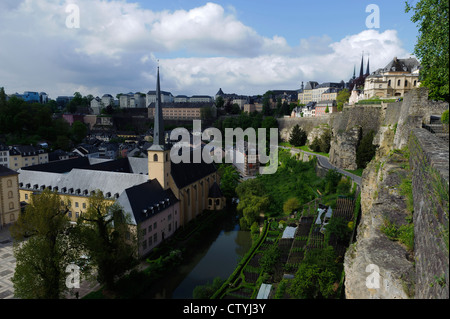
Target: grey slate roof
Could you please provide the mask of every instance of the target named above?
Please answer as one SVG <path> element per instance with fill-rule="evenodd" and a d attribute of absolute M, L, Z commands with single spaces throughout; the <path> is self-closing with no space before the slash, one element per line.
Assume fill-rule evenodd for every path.
<path fill-rule="evenodd" d="M 117 201 L 118 204 L 122 206 L 125 212 L 131 215 L 132 223 L 136 225 L 161 212 L 165 209 L 177 203 L 177 199 L 171 190 L 164 190 L 156 179 L 128 188 L 122 193 Z M 152 211 L 151 207 L 155 208 Z"/>
<path fill-rule="evenodd" d="M 2 165 L 0 165 L 0 177 L 7 176 L 17 175 L 18 174 L 17 172 L 6 167 Z"/>
<path fill-rule="evenodd" d="M 19 182 L 22 187 L 34 189 L 34 186 L 37 185 L 37 189 L 41 189 L 42 186 L 47 187 L 51 186 L 53 190 L 58 186 L 58 192 L 63 192 L 64 187 L 66 191 L 64 193 L 82 196 L 84 191 L 89 192 L 99 190 L 105 195 L 109 193 L 111 197 L 118 196 L 127 188 L 143 183 L 148 180 L 148 175 L 102 171 L 79 169 L 74 169 L 67 173 L 54 173 L 35 171 L 19 170 Z M 80 193 L 75 193 L 78 189 Z M 69 192 L 72 188 L 73 192 Z"/>

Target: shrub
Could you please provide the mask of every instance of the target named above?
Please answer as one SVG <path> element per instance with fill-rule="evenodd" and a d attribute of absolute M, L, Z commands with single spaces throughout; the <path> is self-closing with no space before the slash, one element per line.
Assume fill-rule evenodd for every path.
<path fill-rule="evenodd" d="M 449 110 L 445 110 L 447 111 L 444 111 L 441 117 L 441 122 L 444 124 L 449 124 Z"/>

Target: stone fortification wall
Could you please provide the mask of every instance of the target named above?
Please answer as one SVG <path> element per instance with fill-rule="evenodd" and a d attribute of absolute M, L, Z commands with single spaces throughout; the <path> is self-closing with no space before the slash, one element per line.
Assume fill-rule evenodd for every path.
<path fill-rule="evenodd" d="M 449 148 L 447 143 L 424 129 L 413 129 L 410 135 L 408 146 L 410 153 L 410 165 L 412 173 L 412 184 L 414 203 L 415 262 L 416 277 L 415 298 L 449 298 L 449 176 Z"/>
<path fill-rule="evenodd" d="M 432 115 L 440 116 L 443 112 L 449 108 L 449 104 L 447 102 L 437 101 L 428 101 L 428 89 L 424 88 L 417 88 L 405 94 L 397 124 L 397 130 L 393 147 L 397 149 L 400 149 L 407 146 L 411 129 L 422 127 L 422 123 L 429 124 Z"/>
<path fill-rule="evenodd" d="M 346 298 L 449 298 L 449 274 L 448 218 L 449 204 L 449 148 L 446 142 L 422 128 L 422 123 L 429 123 L 431 115 L 440 116 L 444 110 L 448 108 L 448 103 L 428 101 L 428 92 L 424 89 L 411 90 L 405 97 L 403 103 L 393 103 L 383 106 L 381 110 L 381 125 L 373 142 L 379 146 L 376 156 L 363 172 L 361 198 L 361 220 L 357 233 L 357 240 L 346 253 L 344 266 L 346 275 L 345 284 Z M 406 179 L 411 180 L 414 209 L 412 216 L 414 231 L 414 246 L 412 251 L 399 242 L 389 239 L 382 229 L 388 221 L 400 227 L 406 223 L 405 219 L 408 215 L 405 196 L 400 190 L 400 184 Z M 374 274 L 375 268 L 365 268 L 375 264 L 380 285 L 377 289 L 367 283 L 368 276 Z"/>
<path fill-rule="evenodd" d="M 312 132 L 314 128 L 323 125 L 329 125 L 330 121 L 331 115 L 325 115 L 327 116 L 317 117 L 283 118 L 277 119 L 279 127 L 279 131 L 281 140 L 285 141 L 289 141 L 290 133 L 293 127 L 297 124 L 304 130 L 305 130 L 308 135 Z"/>

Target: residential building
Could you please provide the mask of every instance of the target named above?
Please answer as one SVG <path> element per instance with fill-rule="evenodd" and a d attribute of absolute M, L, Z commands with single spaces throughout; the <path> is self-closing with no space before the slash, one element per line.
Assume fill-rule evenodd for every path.
<path fill-rule="evenodd" d="M 189 100 L 190 103 L 212 103 L 213 101 L 212 97 L 211 96 L 203 95 L 195 95 L 189 98 Z"/>
<path fill-rule="evenodd" d="M 0 229 L 6 225 L 10 224 L 14 222 L 18 219 L 21 208 L 20 204 L 19 195 L 19 190 L 18 173 L 4 166 L 0 165 Z"/>
<path fill-rule="evenodd" d="M 244 108 L 243 111 L 248 113 L 252 113 L 256 111 L 257 112 L 262 112 L 263 106 L 263 104 L 261 103 L 247 103 L 249 104 L 244 104 Z"/>
<path fill-rule="evenodd" d="M 98 96 L 90 101 L 90 106 L 94 115 L 100 115 L 102 110 L 104 109 L 104 105 L 102 101 Z"/>
<path fill-rule="evenodd" d="M 75 121 L 80 121 L 78 122 L 84 123 L 84 115 L 82 114 L 63 114 L 62 116 L 65 121 L 66 121 L 72 126 Z"/>
<path fill-rule="evenodd" d="M 0 166 L 3 166 L 9 168 L 9 149 L 7 146 L 0 143 Z"/>
<path fill-rule="evenodd" d="M 260 164 L 258 152 L 256 145 L 251 145 L 246 141 L 244 141 L 243 148 L 242 150 L 237 146 L 231 149 L 225 149 L 225 156 L 231 161 L 242 177 L 246 177 L 255 176 L 259 173 Z"/>
<path fill-rule="evenodd" d="M 222 97 L 225 103 L 237 104 L 240 108 L 242 111 L 244 108 L 245 104 L 250 104 L 250 97 L 245 95 L 239 95 L 234 93 L 230 94 L 226 94 L 222 91 L 221 87 L 218 92 L 217 92 L 215 96 L 216 101 L 219 96 Z"/>
<path fill-rule="evenodd" d="M 337 111 L 337 105 L 335 100 L 330 100 L 326 101 L 321 101 L 316 104 L 315 109 L 315 116 L 318 117 L 327 115 L 332 113 L 336 113 Z"/>
<path fill-rule="evenodd" d="M 44 150 L 38 147 L 24 145 L 11 146 L 9 152 L 9 167 L 16 171 L 24 167 L 32 166 L 49 162 L 49 158 L 48 153 Z"/>
<path fill-rule="evenodd" d="M 336 100 L 338 95 L 340 91 L 341 91 L 346 87 L 342 87 L 338 88 L 334 87 L 333 88 L 329 88 L 321 94 L 321 101 L 325 101 Z M 344 86 L 346 86 L 345 83 Z"/>
<path fill-rule="evenodd" d="M 199 102 L 193 103 L 189 102 L 185 103 L 177 103 L 174 102 L 170 103 L 162 103 L 162 110 L 164 118 L 170 120 L 201 120 L 201 110 L 204 108 L 209 108 L 213 109 L 213 114 L 215 108 L 214 103 Z M 151 120 L 154 118 L 155 108 L 156 103 L 152 102 L 148 108 L 148 116 Z"/>
<path fill-rule="evenodd" d="M 120 108 L 145 108 L 146 103 L 146 99 L 145 94 L 139 92 L 135 93 L 130 92 L 130 93 L 125 94 L 121 94 L 119 98 L 119 104 Z M 110 97 L 108 101 L 111 101 Z"/>
<path fill-rule="evenodd" d="M 185 95 L 176 95 L 178 96 L 174 97 L 174 103 L 185 103 L 189 102 L 189 97 Z"/>
<path fill-rule="evenodd" d="M 274 101 L 278 102 L 278 99 L 280 99 L 282 103 L 287 102 L 288 104 L 293 103 L 297 103 L 298 99 L 299 90 L 272 90 Z"/>
<path fill-rule="evenodd" d="M 365 79 L 364 86 L 364 98 L 367 99 L 374 97 L 383 98 L 387 98 L 404 97 L 405 93 L 420 86 L 419 79 L 420 64 L 418 60 L 414 58 L 399 59 L 395 56 L 394 59 L 383 68 L 377 70 L 371 74 Z"/>
<path fill-rule="evenodd" d="M 114 106 L 114 99 L 112 95 L 108 94 L 104 94 L 101 99 L 101 101 L 104 107 L 113 106 Z"/>
<path fill-rule="evenodd" d="M 306 86 L 303 86 L 303 81 L 302 83 L 302 87 L 299 94 L 298 95 L 298 100 L 299 104 L 305 104 L 305 105 L 313 101 L 313 91 L 319 84 L 318 82 L 312 81 L 308 81 L 306 84 Z"/>
<path fill-rule="evenodd" d="M 85 144 L 81 144 L 72 150 L 73 153 L 77 154 L 82 157 L 93 158 L 99 158 L 100 156 L 100 152 L 99 148 L 93 145 Z"/>
<path fill-rule="evenodd" d="M 171 92 L 161 91 L 161 103 L 173 103 L 174 101 L 174 97 Z M 152 103 L 156 103 L 156 95 L 157 95 L 156 91 L 148 91 L 147 95 L 146 96 L 146 106 L 149 107 Z"/>

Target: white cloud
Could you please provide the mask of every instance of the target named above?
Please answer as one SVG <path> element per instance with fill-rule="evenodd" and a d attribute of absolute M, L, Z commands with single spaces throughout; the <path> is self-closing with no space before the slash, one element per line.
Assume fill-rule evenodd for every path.
<path fill-rule="evenodd" d="M 294 89 L 299 88 L 301 81 L 334 81 L 347 80 L 351 75 L 355 63 L 358 69 L 362 50 L 370 52 L 371 67 L 382 67 L 395 56 L 401 57 L 406 55 L 394 29 L 383 32 L 369 30 L 348 36 L 335 43 L 326 35 L 300 40 L 298 47 L 290 47 L 284 37 L 276 35 L 271 38 L 262 36 L 255 30 L 238 20 L 233 10 L 211 3 L 189 10 L 155 12 L 143 9 L 137 4 L 124 1 L 79 0 L 75 2 L 80 8 L 80 29 L 68 29 L 65 24 L 67 14 L 65 10 L 68 3 L 55 0 L 24 0 L 20 4 L 12 1 L 2 2 L 0 9 L 0 86 L 5 86 L 7 93 L 27 90 L 46 91 L 53 98 L 82 90 L 82 94 L 102 95 L 133 91 L 146 91 L 154 88 L 156 57 L 167 55 L 181 57 L 161 59 L 162 87 L 174 94 L 215 94 L 221 86 L 225 92 L 244 94 L 261 94 L 268 90 L 281 88 Z"/>

